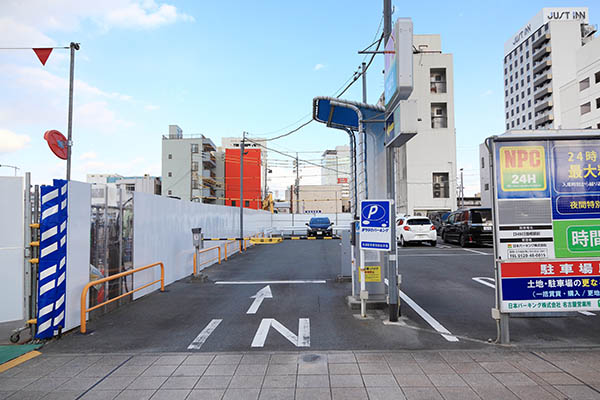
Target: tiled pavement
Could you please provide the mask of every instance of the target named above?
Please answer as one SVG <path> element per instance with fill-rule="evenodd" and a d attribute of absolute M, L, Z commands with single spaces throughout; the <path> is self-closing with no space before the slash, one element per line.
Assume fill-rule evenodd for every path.
<path fill-rule="evenodd" d="M 45 354 L 0 374 L 0 399 L 232 399 L 311 399 L 386 399 L 503 399 L 600 399 L 600 351 L 593 350 L 571 351 L 540 351 L 524 352 L 497 350 L 493 351 L 345 352 L 310 353 L 197 353 L 66 355 Z"/>

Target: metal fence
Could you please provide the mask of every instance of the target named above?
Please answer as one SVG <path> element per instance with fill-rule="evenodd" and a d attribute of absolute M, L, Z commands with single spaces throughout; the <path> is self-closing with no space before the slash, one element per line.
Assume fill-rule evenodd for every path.
<path fill-rule="evenodd" d="M 96 280 L 123 272 L 133 268 L 133 197 L 131 192 L 120 189 L 95 185 L 92 194 L 91 216 L 90 281 Z M 133 289 L 133 274 L 91 287 L 88 306 L 92 307 L 103 302 L 117 297 Z M 110 311 L 133 300 L 130 295 L 105 306 L 96 309 L 90 317 Z"/>

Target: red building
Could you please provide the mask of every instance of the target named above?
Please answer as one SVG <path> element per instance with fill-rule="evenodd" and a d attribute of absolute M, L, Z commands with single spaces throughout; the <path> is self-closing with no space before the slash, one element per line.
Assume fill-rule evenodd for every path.
<path fill-rule="evenodd" d="M 244 156 L 244 180 L 243 195 L 245 208 L 260 209 L 262 204 L 261 191 L 261 149 L 246 149 Z M 239 207 L 240 191 L 240 149 L 225 149 L 225 205 L 235 206 Z"/>

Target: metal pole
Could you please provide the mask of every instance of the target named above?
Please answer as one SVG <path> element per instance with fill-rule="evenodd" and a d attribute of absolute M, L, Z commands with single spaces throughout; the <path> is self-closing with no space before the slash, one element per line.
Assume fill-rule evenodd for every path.
<path fill-rule="evenodd" d="M 34 264 L 30 263 L 29 260 L 31 257 L 31 246 L 28 244 L 33 241 L 32 234 L 32 229 L 30 225 L 32 221 L 31 188 L 31 179 L 30 172 L 25 172 L 24 193 L 24 240 L 25 248 L 24 271 L 25 275 L 24 286 L 25 299 L 24 308 L 26 319 L 30 319 L 35 318 L 34 311 L 31 307 L 31 298 L 33 295 L 32 287 L 31 283 L 34 278 L 32 272 Z"/>
<path fill-rule="evenodd" d="M 299 210 L 299 181 L 299 164 L 298 153 L 296 153 L 296 175 L 295 190 L 297 206 L 295 211 L 298 212 Z"/>
<path fill-rule="evenodd" d="M 360 289 L 361 311 L 361 317 L 366 317 L 366 304 L 367 296 L 366 287 L 365 264 L 365 250 L 360 250 L 359 276 L 360 284 Z"/>
<path fill-rule="evenodd" d="M 463 168 L 460 168 L 461 182 L 461 208 L 465 207 L 464 206 L 464 181 L 463 172 Z"/>
<path fill-rule="evenodd" d="M 366 72 L 366 63 L 364 62 L 362 62 L 362 94 L 363 100 L 362 98 L 363 103 L 367 103 L 367 91 Z"/>
<path fill-rule="evenodd" d="M 242 140 L 240 148 L 240 240 L 243 240 L 244 235 L 243 226 L 243 197 L 244 199 L 243 193 L 243 189 L 244 163 L 245 139 L 246 133 L 244 130 Z"/>
<path fill-rule="evenodd" d="M 123 189 L 119 187 L 119 211 L 117 221 L 119 225 L 118 228 L 118 245 L 119 249 L 118 258 L 118 263 L 119 273 L 124 272 L 123 265 L 123 224 L 124 220 L 123 216 L 124 212 L 123 203 Z M 126 278 L 124 277 L 119 279 L 119 295 L 123 294 L 123 283 Z M 119 301 L 121 305 L 123 301 Z"/>
<path fill-rule="evenodd" d="M 392 28 L 392 0 L 384 0 L 383 3 L 384 31 L 383 29 L 384 37 L 384 44 L 387 44 L 388 39 L 391 34 Z"/>
<path fill-rule="evenodd" d="M 39 264 L 32 264 L 32 287 L 31 310 L 32 316 L 37 317 L 37 310 L 38 272 L 38 268 Z M 34 192 L 33 217 L 33 223 L 40 223 L 40 189 L 39 185 L 34 185 Z M 31 237 L 33 241 L 40 241 L 39 229 L 34 229 Z M 39 258 L 39 247 L 34 247 L 32 250 L 32 258 Z M 37 324 L 31 324 L 31 335 L 33 338 L 37 331 Z"/>
<path fill-rule="evenodd" d="M 72 147 L 72 127 L 73 105 L 73 95 L 74 73 L 74 62 L 75 50 L 79 50 L 79 43 L 70 42 L 70 65 L 69 88 L 69 95 L 68 118 L 68 125 L 67 148 L 67 170 L 66 177 L 67 181 L 71 179 L 71 169 Z"/>
<path fill-rule="evenodd" d="M 387 164 L 386 166 L 387 196 L 392 202 L 390 209 L 390 224 L 392 241 L 388 259 L 388 281 L 389 311 L 389 320 L 393 322 L 397 321 L 400 312 L 398 286 L 398 260 L 396 234 L 396 230 L 395 182 L 395 176 L 394 172 L 395 162 L 394 158 L 395 152 L 393 147 L 386 147 L 386 158 Z"/>

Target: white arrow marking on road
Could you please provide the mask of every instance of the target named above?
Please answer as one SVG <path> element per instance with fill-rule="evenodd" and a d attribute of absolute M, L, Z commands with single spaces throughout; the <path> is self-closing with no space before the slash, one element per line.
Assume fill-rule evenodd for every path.
<path fill-rule="evenodd" d="M 477 282 L 486 286 L 490 287 L 494 289 L 496 288 L 494 279 L 489 277 L 473 277 L 472 279 Z M 586 311 L 578 311 L 580 314 L 588 316 L 595 316 L 596 314 L 592 312 Z"/>
<path fill-rule="evenodd" d="M 195 349 L 196 350 L 200 349 L 203 344 L 222 321 L 222 319 L 213 319 L 200 333 L 193 341 L 188 347 L 189 350 Z"/>
<path fill-rule="evenodd" d="M 256 293 L 256 294 L 250 297 L 250 298 L 254 298 L 254 300 L 247 312 L 247 314 L 256 314 L 257 311 L 265 298 L 273 298 L 271 290 L 269 285 L 267 285 Z"/>
<path fill-rule="evenodd" d="M 266 318 L 262 320 L 253 340 L 251 347 L 263 347 L 270 329 L 272 327 L 277 331 L 285 338 L 297 347 L 310 347 L 310 322 L 308 318 L 299 318 L 298 335 L 296 335 L 276 320 L 271 318 Z"/>

